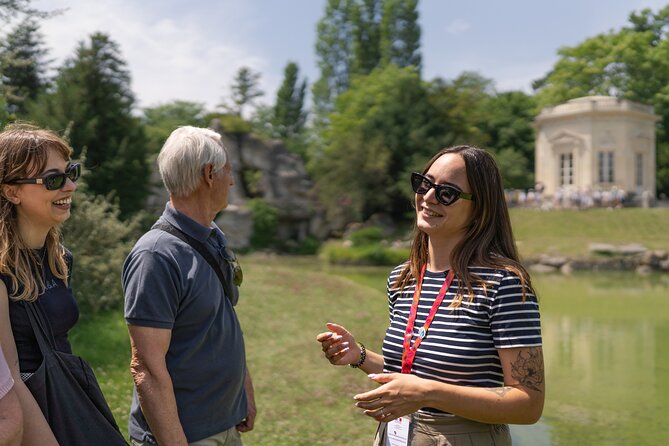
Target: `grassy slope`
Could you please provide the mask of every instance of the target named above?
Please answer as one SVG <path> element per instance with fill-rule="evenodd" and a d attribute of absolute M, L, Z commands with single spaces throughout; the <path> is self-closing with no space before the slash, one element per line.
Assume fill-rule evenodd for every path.
<path fill-rule="evenodd" d="M 604 209 L 594 209 L 586 211 L 559 211 L 545 212 L 529 209 L 512 209 L 511 216 L 515 237 L 521 254 L 526 257 L 545 253 L 584 256 L 588 254 L 588 242 L 610 243 L 618 245 L 633 243 L 640 243 L 648 248 L 669 250 L 669 208 L 642 209 L 634 208 L 612 210 Z"/>

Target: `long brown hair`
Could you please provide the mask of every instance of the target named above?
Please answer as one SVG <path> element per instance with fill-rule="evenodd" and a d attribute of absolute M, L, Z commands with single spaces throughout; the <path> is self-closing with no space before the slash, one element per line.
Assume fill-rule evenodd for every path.
<path fill-rule="evenodd" d="M 34 176 L 45 169 L 48 159 L 49 150 L 54 150 L 66 160 L 70 159 L 72 150 L 66 142 L 53 132 L 24 124 L 15 124 L 7 127 L 0 134 L 0 186 L 3 190 L 0 196 L 0 274 L 7 276 L 11 279 L 12 289 L 11 299 L 33 301 L 43 292 L 45 284 L 40 272 L 42 259 L 21 239 L 16 206 L 5 196 L 3 183 L 16 179 Z M 68 274 L 64 248 L 61 243 L 61 236 L 58 227 L 53 227 L 48 232 L 45 243 L 47 261 L 50 269 L 55 277 L 67 282 Z"/>
<path fill-rule="evenodd" d="M 469 266 L 478 266 L 505 269 L 515 273 L 520 279 L 523 289 L 523 300 L 525 296 L 525 290 L 532 290 L 530 276 L 520 262 L 513 236 L 509 213 L 506 203 L 501 175 L 494 159 L 491 154 L 480 148 L 467 145 L 460 145 L 440 150 L 428 163 L 422 173 L 426 173 L 437 159 L 446 154 L 457 154 L 462 157 L 465 163 L 467 177 L 473 197 L 473 212 L 465 235 L 462 240 L 454 249 L 451 255 L 450 264 L 460 284 L 457 295 L 451 307 L 459 307 L 466 289 L 470 302 L 474 297 L 473 287 L 478 284 L 485 289 L 486 285 L 482 279 L 469 271 Z M 408 261 L 392 287 L 401 289 L 418 281 L 421 268 L 428 262 L 428 235 L 415 226 L 413 243 Z"/>

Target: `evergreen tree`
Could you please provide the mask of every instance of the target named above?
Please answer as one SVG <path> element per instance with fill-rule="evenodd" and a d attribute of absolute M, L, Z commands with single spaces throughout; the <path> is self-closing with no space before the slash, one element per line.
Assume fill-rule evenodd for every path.
<path fill-rule="evenodd" d="M 10 115 L 9 114 L 6 110 L 6 104 L 4 99 L 0 94 L 0 132 L 4 127 L 4 126 L 8 123 L 10 119 Z"/>
<path fill-rule="evenodd" d="M 32 0 L 0 0 L 0 22 L 4 22 L 21 15 L 39 18 L 45 18 L 55 13 L 42 11 L 32 8 L 30 4 Z"/>
<path fill-rule="evenodd" d="M 232 105 L 229 104 L 224 101 L 218 105 L 228 110 L 239 116 L 243 116 L 244 107 L 248 105 L 252 105 L 255 99 L 265 94 L 259 87 L 259 81 L 261 74 L 253 71 L 247 67 L 241 67 L 237 73 L 230 88 Z"/>
<path fill-rule="evenodd" d="M 286 67 L 284 71 L 284 79 L 282 84 L 277 93 L 277 97 L 274 112 L 273 126 L 278 137 L 282 139 L 287 139 L 295 137 L 301 133 L 306 121 L 306 114 L 304 110 L 304 101 L 306 90 L 306 79 L 299 83 L 299 69 L 297 65 L 291 62 Z"/>
<path fill-rule="evenodd" d="M 34 99 L 47 87 L 46 72 L 47 65 L 45 58 L 48 51 L 44 46 L 43 37 L 39 31 L 39 25 L 35 18 L 29 17 L 16 26 L 0 45 L 0 70 L 3 95 L 6 101 L 9 113 L 20 115 L 25 112 L 25 101 Z"/>
<path fill-rule="evenodd" d="M 28 116 L 42 126 L 56 130 L 66 129 L 76 157 L 85 151 L 86 167 L 91 171 L 88 180 L 89 189 L 95 194 L 106 195 L 112 194 L 118 201 L 122 216 L 127 216 L 142 208 L 148 192 L 149 172 L 146 153 L 146 137 L 138 119 L 132 115 L 134 96 L 130 88 L 130 75 L 121 56 L 119 47 L 108 35 L 101 33 L 92 34 L 88 43 L 81 42 L 76 50 L 75 56 L 67 60 L 56 76 L 54 90 L 41 96 L 33 103 L 28 104 Z"/>
<path fill-rule="evenodd" d="M 421 31 L 418 22 L 418 0 L 385 0 L 381 25 L 380 42 L 381 63 L 385 65 L 391 63 L 401 67 L 413 65 L 420 71 L 422 64 L 422 58 L 420 52 L 420 45 Z"/>

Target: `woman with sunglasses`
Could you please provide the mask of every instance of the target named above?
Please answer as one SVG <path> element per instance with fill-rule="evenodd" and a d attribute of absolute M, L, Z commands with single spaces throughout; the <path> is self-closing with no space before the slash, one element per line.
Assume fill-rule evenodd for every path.
<path fill-rule="evenodd" d="M 10 366 L 23 412 L 24 426 L 23 445 L 57 445 L 56 439 L 37 402 L 24 382 L 32 376 L 42 362 L 42 354 L 34 333 L 24 302 L 39 302 L 53 332 L 56 350 L 71 353 L 68 332 L 77 321 L 79 313 L 69 282 L 73 256 L 62 246 L 58 226 L 69 218 L 72 199 L 80 173 L 80 165 L 70 163 L 71 149 L 61 138 L 51 132 L 30 126 L 13 125 L 0 132 L 0 305 L 0 343 Z"/>
<path fill-rule="evenodd" d="M 476 147 L 458 146 L 441 150 L 429 161 L 423 172 L 412 174 L 411 183 L 415 193 L 416 227 L 409 260 L 393 269 L 388 280 L 390 322 L 380 355 L 365 349 L 342 325 L 327 323 L 328 331 L 316 336 L 327 359 L 334 365 L 348 365 L 362 370 L 382 386 L 355 396 L 356 406 L 380 423 L 374 444 L 440 445 L 444 444 L 499 445 L 512 444 L 507 424 L 533 424 L 541 417 L 544 401 L 544 370 L 538 304 L 527 272 L 520 263 L 514 241 L 500 173 L 490 153 Z"/>

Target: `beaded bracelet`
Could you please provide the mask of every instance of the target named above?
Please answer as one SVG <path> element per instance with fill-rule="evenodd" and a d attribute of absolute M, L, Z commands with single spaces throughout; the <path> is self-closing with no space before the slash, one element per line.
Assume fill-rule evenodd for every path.
<path fill-rule="evenodd" d="M 354 364 L 350 364 L 348 365 L 352 368 L 358 368 L 362 366 L 366 359 L 366 350 L 365 346 L 361 343 L 359 343 L 360 349 L 361 349 L 360 354 L 360 356 L 358 362 Z"/>

